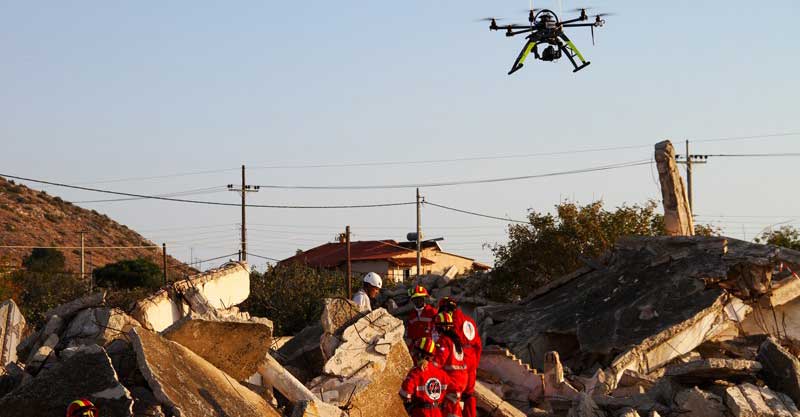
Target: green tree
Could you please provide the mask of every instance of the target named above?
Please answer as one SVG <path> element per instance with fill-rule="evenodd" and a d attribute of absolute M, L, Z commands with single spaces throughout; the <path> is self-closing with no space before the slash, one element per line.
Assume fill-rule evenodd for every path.
<path fill-rule="evenodd" d="M 584 260 L 595 258 L 610 250 L 619 238 L 625 236 L 656 236 L 664 234 L 664 216 L 657 212 L 658 204 L 652 199 L 644 204 L 623 205 L 613 210 L 606 210 L 601 200 L 583 206 L 573 202 L 564 202 L 556 206 L 555 214 L 532 211 L 528 215 L 529 224 L 513 224 L 508 227 L 508 243 L 491 247 L 495 257 L 495 268 L 488 280 L 489 297 L 502 301 L 509 301 L 523 297 L 536 288 L 573 271 L 584 265 Z M 706 225 L 695 225 L 695 234 L 703 236 L 719 235 L 719 229 Z"/>
<path fill-rule="evenodd" d="M 33 272 L 61 272 L 65 270 L 65 257 L 59 250 L 50 248 L 34 248 L 29 256 L 25 257 L 22 262 L 23 267 L 27 270 Z"/>
<path fill-rule="evenodd" d="M 779 228 L 780 229 L 765 232 L 759 237 L 755 239 L 756 242 L 770 244 L 800 251 L 800 230 L 797 229 L 791 226 L 786 225 Z"/>
<path fill-rule="evenodd" d="M 163 280 L 163 274 L 161 268 L 153 262 L 147 259 L 140 258 L 133 260 L 124 260 L 109 264 L 94 270 L 93 277 L 96 284 L 101 287 L 126 289 L 143 288 L 155 289 L 161 285 Z"/>
<path fill-rule="evenodd" d="M 276 335 L 289 335 L 294 334 L 310 324 L 318 322 L 322 311 L 322 300 L 327 297 L 336 297 L 345 295 L 344 273 L 340 271 L 312 268 L 299 262 L 287 265 L 270 266 L 263 274 L 254 271 L 251 275 L 250 285 L 251 289 L 249 298 L 239 307 L 255 316 L 267 317 L 274 322 Z"/>

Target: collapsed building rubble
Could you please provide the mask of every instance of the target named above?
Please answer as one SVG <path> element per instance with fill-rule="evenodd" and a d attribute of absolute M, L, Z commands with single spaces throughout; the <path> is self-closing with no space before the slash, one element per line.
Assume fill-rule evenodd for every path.
<path fill-rule="evenodd" d="M 432 303 L 445 296 L 454 297 L 477 321 L 485 343 L 475 391 L 480 415 L 507 417 L 538 416 L 798 416 L 800 387 L 800 277 L 789 271 L 800 269 L 800 252 L 720 237 L 683 237 L 621 238 L 610 253 L 538 290 L 513 305 L 487 301 L 480 273 L 468 277 L 422 276 L 420 281 L 430 289 Z M 109 410 L 108 416 L 190 416 L 408 416 L 396 391 L 412 363 L 404 337 L 403 317 L 409 308 L 407 286 L 386 289 L 376 304 L 388 306 L 362 314 L 348 299 L 324 299 L 321 319 L 275 347 L 271 321 L 239 312 L 236 306 L 248 296 L 239 286 L 247 285 L 245 264 L 231 264 L 171 286 L 139 302 L 131 315 L 105 306 L 103 293 L 91 294 L 47 312 L 45 326 L 20 341 L 25 332 L 24 320 L 11 302 L 0 305 L 6 324 L 0 323 L 3 358 L 15 344 L 17 357 L 6 362 L 0 377 L 0 409 L 21 416 L 28 408 L 49 416 L 70 396 L 86 395 Z M 93 377 L 58 395 L 55 387 L 71 383 L 75 367 L 86 367 Z"/>

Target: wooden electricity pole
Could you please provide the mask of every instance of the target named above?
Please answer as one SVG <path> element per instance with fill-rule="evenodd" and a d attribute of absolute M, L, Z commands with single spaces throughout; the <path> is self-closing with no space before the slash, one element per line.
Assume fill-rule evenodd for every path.
<path fill-rule="evenodd" d="M 686 168 L 687 194 L 690 212 L 694 213 L 693 198 L 693 180 L 692 175 L 693 173 L 692 168 L 693 164 L 706 164 L 709 155 L 691 155 L 689 152 L 689 141 L 686 139 L 685 144 L 686 154 L 682 161 L 676 161 L 677 164 L 684 164 Z"/>
<path fill-rule="evenodd" d="M 163 275 L 163 281 L 165 287 L 167 284 L 167 259 L 166 244 L 162 242 L 162 253 Z"/>
<path fill-rule="evenodd" d="M 347 224 L 345 233 L 346 253 L 347 261 L 346 272 L 347 276 L 346 281 L 347 291 L 347 295 L 348 299 L 352 299 L 352 281 L 351 252 L 351 247 L 350 226 Z"/>
<path fill-rule="evenodd" d="M 246 192 L 255 192 L 259 191 L 260 187 L 256 186 L 247 185 L 245 177 L 245 165 L 241 165 L 241 188 L 235 188 L 233 184 L 228 184 L 228 190 L 242 193 L 241 194 L 241 250 L 240 261 L 247 261 L 246 229 Z"/>
<path fill-rule="evenodd" d="M 81 280 L 85 279 L 85 231 L 80 231 L 81 242 L 80 261 L 80 274 Z M 88 285 L 89 287 L 89 293 L 93 291 L 91 279 Z"/>
<path fill-rule="evenodd" d="M 422 264 L 421 259 L 422 234 L 421 227 L 421 196 L 418 187 L 416 190 L 416 226 L 417 260 L 417 267 L 416 276 L 418 279 L 421 275 Z"/>

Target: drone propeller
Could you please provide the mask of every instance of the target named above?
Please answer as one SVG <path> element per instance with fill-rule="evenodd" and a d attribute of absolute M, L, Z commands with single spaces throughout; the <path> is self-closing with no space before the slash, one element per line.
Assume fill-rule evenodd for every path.
<path fill-rule="evenodd" d="M 475 22 L 494 21 L 499 21 L 504 19 L 505 18 L 491 17 L 484 17 L 486 18 L 481 18 L 474 20 Z"/>

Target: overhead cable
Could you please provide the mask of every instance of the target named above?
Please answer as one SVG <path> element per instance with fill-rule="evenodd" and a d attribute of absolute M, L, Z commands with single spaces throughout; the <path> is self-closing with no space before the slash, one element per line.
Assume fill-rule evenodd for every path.
<path fill-rule="evenodd" d="M 601 171 L 646 165 L 650 165 L 651 161 L 648 159 L 587 168 L 538 174 L 519 176 L 482 179 L 423 183 L 399 184 L 373 185 L 353 185 L 331 186 L 276 185 L 259 185 L 260 188 L 279 189 L 325 190 L 347 190 L 390 189 L 413 188 L 428 188 L 452 186 L 465 185 L 469 185 L 515 181 L 530 179 L 568 175 Z"/>
<path fill-rule="evenodd" d="M 512 219 L 488 215 L 475 212 L 442 205 L 434 203 L 428 201 L 424 201 L 423 204 L 432 206 L 444 209 L 471 215 L 476 216 L 493 219 L 505 221 L 513 223 L 527 224 L 531 223 L 528 221 L 516 220 Z"/>
<path fill-rule="evenodd" d="M 241 204 L 209 201 L 185 199 L 121 192 L 67 184 L 12 175 L 0 173 L 0 177 L 10 178 L 19 180 L 61 187 L 101 193 L 166 201 L 221 206 L 241 207 Z M 363 208 L 370 208 L 413 205 L 417 202 L 398 202 L 394 203 L 362 204 L 354 205 L 320 205 L 316 206 L 304 205 L 277 205 L 247 204 L 246 207 L 257 208 L 298 209 L 340 209 Z"/>

